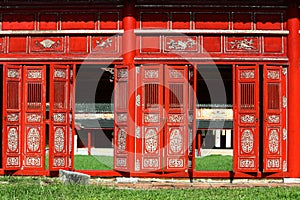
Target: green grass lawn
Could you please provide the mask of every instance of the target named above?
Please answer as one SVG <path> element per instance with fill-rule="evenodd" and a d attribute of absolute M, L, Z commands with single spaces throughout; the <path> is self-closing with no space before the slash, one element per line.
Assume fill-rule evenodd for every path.
<path fill-rule="evenodd" d="M 210 155 L 204 157 L 196 158 L 196 170 L 207 171 L 232 171 L 233 159 L 233 157 L 232 156 L 224 155 Z"/>
<path fill-rule="evenodd" d="M 86 186 L 78 185 L 65 185 L 59 182 L 58 179 L 41 177 L 9 177 L 5 176 L 0 178 L 0 199 L 20 199 L 24 200 L 29 199 L 47 199 L 78 200 L 93 199 L 97 200 L 116 199 L 120 200 L 125 199 L 125 200 L 138 199 L 146 200 L 150 199 L 157 200 L 155 199 L 172 200 L 170 199 L 178 200 L 211 199 L 215 200 L 222 199 L 222 200 L 241 199 L 300 199 L 300 187 L 291 187 L 281 188 L 277 187 L 269 188 L 256 188 L 230 189 L 226 188 L 212 189 L 171 189 L 149 190 L 122 189 L 101 187 L 96 185 L 90 185 Z"/>

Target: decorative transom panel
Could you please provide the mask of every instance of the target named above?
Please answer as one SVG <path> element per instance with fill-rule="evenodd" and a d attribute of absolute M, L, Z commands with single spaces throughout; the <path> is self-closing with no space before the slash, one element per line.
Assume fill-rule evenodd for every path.
<path fill-rule="evenodd" d="M 19 114 L 17 113 L 11 113 L 7 115 L 7 120 L 10 122 L 15 122 L 19 121 Z"/>
<path fill-rule="evenodd" d="M 127 158 L 117 158 L 116 161 L 116 166 L 119 167 L 126 167 L 127 165 Z"/>
<path fill-rule="evenodd" d="M 246 153 L 250 153 L 253 149 L 254 143 L 254 139 L 253 134 L 250 130 L 246 129 L 242 132 L 241 139 L 241 143 L 242 151 Z"/>
<path fill-rule="evenodd" d="M 30 79 L 41 79 L 42 78 L 42 74 L 41 70 L 28 70 L 27 78 L 28 77 Z"/>
<path fill-rule="evenodd" d="M 8 150 L 14 152 L 18 150 L 19 142 L 19 137 L 17 128 L 13 127 L 11 128 L 9 128 L 8 134 L 7 138 L 8 136 Z"/>
<path fill-rule="evenodd" d="M 6 161 L 6 165 L 9 166 L 19 166 L 20 163 L 19 160 L 20 162 L 19 158 L 20 157 L 7 157 Z"/>
<path fill-rule="evenodd" d="M 151 123 L 158 123 L 159 121 L 159 114 L 145 114 L 144 117 L 144 122 Z"/>
<path fill-rule="evenodd" d="M 118 132 L 118 151 L 124 152 L 126 149 L 126 145 L 127 135 L 124 129 L 120 129 Z"/>
<path fill-rule="evenodd" d="M 26 166 L 41 166 L 41 158 L 39 157 L 26 157 L 25 162 Z"/>
<path fill-rule="evenodd" d="M 241 168 L 254 168 L 255 166 L 255 164 L 254 159 L 240 159 L 239 166 Z"/>
<path fill-rule="evenodd" d="M 144 78 L 158 78 L 159 77 L 159 73 L 158 69 L 155 69 L 151 70 L 145 70 L 144 73 Z"/>
<path fill-rule="evenodd" d="M 277 130 L 273 129 L 270 132 L 268 139 L 268 147 L 270 152 L 273 153 L 277 153 L 279 149 L 279 134 Z"/>
<path fill-rule="evenodd" d="M 55 151 L 58 152 L 62 152 L 64 149 L 65 139 L 64 132 L 63 128 L 60 128 L 60 127 L 56 129 L 54 135 L 54 143 Z"/>
<path fill-rule="evenodd" d="M 182 151 L 183 149 L 183 138 L 181 130 L 177 128 L 173 128 L 170 134 L 170 138 L 169 142 L 170 142 L 169 144 L 170 148 L 169 148 L 172 152 L 173 153 L 178 153 Z"/>
<path fill-rule="evenodd" d="M 280 159 L 267 159 L 267 168 L 279 168 L 280 166 Z"/>
<path fill-rule="evenodd" d="M 179 123 L 183 122 L 184 116 L 183 114 L 170 114 L 169 117 L 169 122 L 174 123 Z"/>
<path fill-rule="evenodd" d="M 280 78 L 280 74 L 278 70 L 269 70 L 267 73 L 267 75 L 268 79 L 279 80 Z"/>
<path fill-rule="evenodd" d="M 183 75 L 184 71 L 182 70 L 170 70 L 169 73 L 169 77 L 172 78 L 183 78 Z"/>
<path fill-rule="evenodd" d="M 240 78 L 249 79 L 253 79 L 255 76 L 255 71 L 253 70 L 241 70 L 240 73 Z"/>
<path fill-rule="evenodd" d="M 20 78 L 20 70 L 18 69 L 8 69 L 7 73 L 7 77 L 10 78 Z"/>
<path fill-rule="evenodd" d="M 146 152 L 144 153 L 153 153 L 157 152 L 159 144 L 159 139 L 157 131 L 158 131 L 157 128 L 148 128 L 147 130 L 146 128 L 145 139 L 145 144 Z"/>
<path fill-rule="evenodd" d="M 128 76 L 128 70 L 126 69 L 118 69 L 117 72 L 117 78 L 127 78 Z"/>
<path fill-rule="evenodd" d="M 280 116 L 278 115 L 269 115 L 268 118 L 268 122 L 271 123 L 279 123 L 280 121 Z"/>
<path fill-rule="evenodd" d="M 27 146 L 30 151 L 35 152 L 38 150 L 39 150 L 40 146 L 40 133 L 38 129 L 36 128 L 31 128 L 28 130 L 27 141 Z"/>

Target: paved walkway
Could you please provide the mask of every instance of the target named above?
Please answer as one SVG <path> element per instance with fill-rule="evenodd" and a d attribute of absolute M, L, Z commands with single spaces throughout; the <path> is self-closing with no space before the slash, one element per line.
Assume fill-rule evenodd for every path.
<path fill-rule="evenodd" d="M 123 189 L 198 189 L 221 188 L 238 188 L 261 187 L 300 187 L 300 180 L 296 179 L 297 180 L 279 179 L 262 179 L 258 180 L 250 179 L 238 179 L 231 181 L 227 179 L 222 180 L 206 179 L 196 179 L 191 182 L 189 179 L 149 179 L 143 178 L 145 179 L 139 178 L 93 178 L 89 183 L 112 188 Z"/>

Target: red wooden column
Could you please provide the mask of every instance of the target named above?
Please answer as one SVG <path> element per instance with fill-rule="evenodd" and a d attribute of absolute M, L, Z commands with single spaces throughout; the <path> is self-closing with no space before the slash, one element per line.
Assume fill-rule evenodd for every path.
<path fill-rule="evenodd" d="M 133 172 L 135 168 L 135 158 L 134 154 L 135 146 L 135 92 L 135 67 L 134 63 L 135 51 L 136 44 L 135 43 L 135 37 L 134 30 L 136 26 L 135 11 L 135 0 L 124 0 L 124 8 L 123 27 L 124 31 L 123 40 L 123 64 L 128 67 L 128 99 L 129 97 L 128 106 L 128 115 L 127 122 L 128 128 L 127 126 L 128 148 L 128 168 L 130 172 Z"/>
<path fill-rule="evenodd" d="M 300 177 L 300 137 L 299 133 L 300 127 L 299 119 L 300 107 L 299 101 L 300 97 L 300 82 L 299 53 L 300 45 L 299 32 L 299 15 L 298 6 L 295 0 L 289 0 L 288 14 L 288 18 L 287 23 L 289 32 L 288 39 L 288 53 L 289 63 L 288 90 L 289 95 L 288 98 L 288 171 L 290 177 Z"/>

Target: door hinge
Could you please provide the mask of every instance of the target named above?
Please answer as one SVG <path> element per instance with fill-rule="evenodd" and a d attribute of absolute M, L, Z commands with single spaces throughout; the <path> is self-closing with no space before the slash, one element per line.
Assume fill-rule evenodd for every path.
<path fill-rule="evenodd" d="M 287 138 L 287 132 L 286 128 L 283 128 L 283 140 L 286 140 Z"/>
<path fill-rule="evenodd" d="M 139 108 L 140 104 L 140 95 L 136 95 L 136 106 L 138 106 Z"/>
<path fill-rule="evenodd" d="M 283 96 L 282 101 L 283 108 L 286 108 L 287 106 L 287 97 L 285 96 Z"/>

